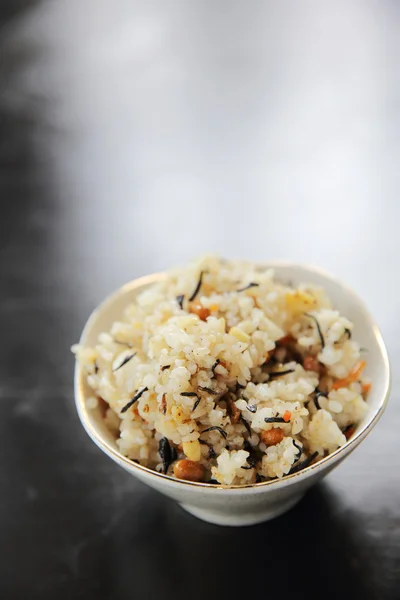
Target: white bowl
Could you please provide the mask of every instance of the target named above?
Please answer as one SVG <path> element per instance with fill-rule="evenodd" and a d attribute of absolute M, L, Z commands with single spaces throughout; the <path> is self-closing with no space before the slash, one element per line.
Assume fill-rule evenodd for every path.
<path fill-rule="evenodd" d="M 369 413 L 357 427 L 353 436 L 344 446 L 318 462 L 299 472 L 274 481 L 244 486 L 226 486 L 177 480 L 132 462 L 119 452 L 115 439 L 105 426 L 99 409 L 87 410 L 86 399 L 93 394 L 78 363 L 75 369 L 75 397 L 78 414 L 85 429 L 97 446 L 126 471 L 160 492 L 176 500 L 184 509 L 203 520 L 222 525 L 249 525 L 273 518 L 283 513 L 295 505 L 310 487 L 326 475 L 357 447 L 377 423 L 387 404 L 390 388 L 390 368 L 386 349 L 380 331 L 360 299 L 346 285 L 320 269 L 303 265 L 279 262 L 267 262 L 262 267 L 274 267 L 277 279 L 295 284 L 306 282 L 323 286 L 336 307 L 354 323 L 354 338 L 368 350 L 366 373 L 374 383 L 368 397 Z M 126 305 L 134 300 L 138 293 L 164 276 L 162 273 L 134 280 L 122 287 L 104 301 L 91 315 L 83 331 L 80 342 L 85 345 L 94 345 L 100 332 L 108 330 L 113 322 L 119 319 Z"/>

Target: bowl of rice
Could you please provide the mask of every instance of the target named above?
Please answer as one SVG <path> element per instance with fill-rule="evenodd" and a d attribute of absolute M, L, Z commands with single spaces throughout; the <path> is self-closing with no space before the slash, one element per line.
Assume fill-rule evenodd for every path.
<path fill-rule="evenodd" d="M 184 267 L 131 281 L 105 300 L 90 316 L 78 344 L 72 348 L 76 356 L 75 395 L 78 414 L 91 439 L 114 461 L 137 478 L 180 503 L 189 512 L 210 522 L 226 525 L 249 525 L 278 516 L 296 504 L 309 487 L 335 467 L 367 436 L 384 411 L 389 396 L 390 372 L 387 353 L 379 330 L 360 299 L 345 284 L 319 269 L 294 263 L 272 262 L 261 265 L 206 256 Z"/>

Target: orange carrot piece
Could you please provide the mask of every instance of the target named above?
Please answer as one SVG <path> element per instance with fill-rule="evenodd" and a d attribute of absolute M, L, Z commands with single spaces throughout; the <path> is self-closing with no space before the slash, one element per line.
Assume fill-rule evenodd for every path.
<path fill-rule="evenodd" d="M 366 383 L 365 382 L 362 386 L 362 393 L 365 394 L 369 392 L 372 386 L 372 383 L 370 382 Z"/>
<path fill-rule="evenodd" d="M 362 373 L 362 372 L 366 365 L 366 361 L 360 361 L 354 368 L 346 378 L 342 379 L 338 379 L 333 382 L 332 388 L 335 390 L 345 387 L 359 379 Z"/>
<path fill-rule="evenodd" d="M 292 416 L 292 413 L 288 410 L 287 409 L 283 415 L 283 418 L 285 422 L 289 422 Z"/>

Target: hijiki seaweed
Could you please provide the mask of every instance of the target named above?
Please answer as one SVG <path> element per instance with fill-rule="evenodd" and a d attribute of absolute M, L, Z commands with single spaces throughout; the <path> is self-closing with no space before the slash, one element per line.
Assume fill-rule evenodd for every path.
<path fill-rule="evenodd" d="M 122 362 L 114 369 L 114 372 L 118 371 L 121 368 L 129 362 L 136 354 L 137 353 L 133 353 L 124 358 Z"/>
<path fill-rule="evenodd" d="M 122 408 L 120 412 L 123 413 L 125 413 L 136 401 L 140 399 L 140 398 L 148 389 L 149 388 L 145 387 L 144 388 L 137 392 L 133 398 Z"/>
<path fill-rule="evenodd" d="M 183 310 L 183 307 L 184 295 L 178 295 L 176 298 L 178 304 L 181 310 Z"/>
<path fill-rule="evenodd" d="M 212 459 L 217 457 L 217 456 L 212 445 L 205 441 L 200 438 L 199 439 L 199 443 L 208 447 L 209 449 L 209 451 L 208 458 Z"/>
<path fill-rule="evenodd" d="M 322 397 L 328 398 L 328 394 L 324 392 L 322 392 L 317 388 L 316 387 L 314 398 L 313 398 L 316 409 L 319 410 L 321 409 L 319 402 L 319 398 Z"/>
<path fill-rule="evenodd" d="M 163 464 L 163 473 L 166 474 L 170 465 L 173 461 L 173 454 L 168 440 L 166 437 L 162 437 L 159 443 L 159 454 Z M 175 459 L 176 457 L 176 450 L 175 452 Z"/>
<path fill-rule="evenodd" d="M 246 419 L 245 420 L 241 414 L 240 420 L 245 427 L 249 436 L 251 437 L 252 434 L 250 425 Z"/>
<path fill-rule="evenodd" d="M 314 321 L 317 328 L 318 334 L 320 339 L 322 350 L 325 346 L 325 342 L 321 329 L 319 322 L 315 316 L 310 314 L 311 313 L 304 313 L 304 315 L 310 318 Z"/>
<path fill-rule="evenodd" d="M 214 364 L 211 369 L 214 376 L 215 378 L 215 371 L 216 367 L 220 364 L 220 362 L 218 358 Z"/>
<path fill-rule="evenodd" d="M 298 451 L 298 452 L 297 456 L 295 460 L 297 461 L 300 458 L 303 451 L 302 447 L 296 443 L 296 442 L 293 438 L 293 444 Z"/>
<path fill-rule="evenodd" d="M 287 370 L 271 372 L 272 373 L 268 373 L 270 379 L 272 379 L 286 375 L 294 372 L 294 369 L 287 369 Z"/>
<path fill-rule="evenodd" d="M 315 452 L 302 461 L 293 466 L 290 470 L 288 474 L 290 475 L 298 472 L 309 466 L 318 455 L 318 452 Z"/>
<path fill-rule="evenodd" d="M 251 282 L 249 284 L 244 287 L 237 290 L 235 291 L 239 292 L 242 292 L 254 287 L 258 287 L 259 285 L 259 283 Z"/>
<path fill-rule="evenodd" d="M 193 412 L 195 411 L 201 400 L 200 396 L 199 398 L 198 396 L 193 406 L 192 411 Z"/>
<path fill-rule="evenodd" d="M 217 426 L 212 426 L 205 429 L 201 432 L 201 434 L 212 431 L 218 431 L 225 439 L 227 438 L 227 434 L 221 427 Z"/>
<path fill-rule="evenodd" d="M 218 395 L 218 392 L 208 387 L 198 386 L 198 389 L 202 391 L 206 392 L 212 395 Z"/>
<path fill-rule="evenodd" d="M 204 273 L 204 271 L 201 271 L 198 282 L 195 289 L 192 294 L 189 298 L 189 302 L 192 302 L 195 298 L 200 290 L 202 284 L 202 280 Z"/>

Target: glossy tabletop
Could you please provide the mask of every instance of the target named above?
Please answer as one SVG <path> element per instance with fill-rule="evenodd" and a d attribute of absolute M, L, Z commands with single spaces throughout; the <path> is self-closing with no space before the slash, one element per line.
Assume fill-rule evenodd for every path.
<path fill-rule="evenodd" d="M 239 597 L 399 599 L 400 595 L 400 423 L 399 362 L 400 142 L 400 3 L 359 0 L 279 2 L 61 0 L 48 2 L 5 1 L 0 4 L 0 393 L 0 597 L 6 599 L 106 599 Z M 222 528 L 202 523 L 119 469 L 94 446 L 80 425 L 73 402 L 73 358 L 68 349 L 78 338 L 89 313 L 102 298 L 127 280 L 177 264 L 206 251 L 258 260 L 281 258 L 319 264 L 345 280 L 364 298 L 383 331 L 393 367 L 392 396 L 383 419 L 360 447 L 290 512 L 267 524 L 241 529 Z"/>

